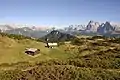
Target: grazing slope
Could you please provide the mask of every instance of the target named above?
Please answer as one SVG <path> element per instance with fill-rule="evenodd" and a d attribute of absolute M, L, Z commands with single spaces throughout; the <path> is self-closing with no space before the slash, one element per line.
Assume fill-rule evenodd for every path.
<path fill-rule="evenodd" d="M 41 42 L 38 42 L 38 41 L 23 37 L 23 39 L 19 37 L 21 36 L 17 35 L 19 36 L 13 35 L 9 35 L 5 34 L 3 35 L 4 34 L 0 35 L 0 63 L 14 63 L 28 61 L 28 62 L 32 61 L 36 61 L 45 60 L 57 58 L 65 58 L 70 56 L 68 54 L 64 54 L 64 51 L 58 47 L 53 49 L 50 49 L 45 47 L 45 43 Z M 40 49 L 40 55 L 37 55 L 34 57 L 29 56 L 24 52 L 26 48 L 36 48 Z M 59 56 L 60 55 L 62 56 Z"/>
<path fill-rule="evenodd" d="M 26 62 L 22 62 L 11 64 L 1 64 L 0 67 L 0 80 L 119 80 L 120 78 L 120 47 L 119 49 L 120 44 L 120 40 L 119 38 L 115 39 L 111 39 L 100 36 L 94 36 L 96 37 L 88 38 L 82 38 L 78 39 L 78 38 L 71 41 L 71 43 L 66 43 L 59 46 L 59 48 L 50 49 L 41 47 L 43 50 L 41 50 L 47 54 L 45 55 L 41 57 L 36 57 L 36 59 L 32 58 L 31 59 L 27 59 L 28 61 Z M 46 58 L 47 57 L 52 58 L 51 60 L 45 61 L 46 60 L 42 60 Z M 27 62 L 30 60 L 30 61 L 34 61 L 33 63 Z M 42 58 L 42 57 L 44 58 L 40 61 L 39 59 Z M 43 43 L 39 42 L 41 43 L 37 42 L 42 45 Z M 15 41 L 16 44 L 16 42 L 14 39 L 13 42 Z M 48 52 L 48 53 L 46 52 L 47 50 Z M 70 57 L 65 57 L 68 56 Z M 65 48 L 65 52 L 64 50 Z M 59 55 L 59 59 L 58 57 Z"/>

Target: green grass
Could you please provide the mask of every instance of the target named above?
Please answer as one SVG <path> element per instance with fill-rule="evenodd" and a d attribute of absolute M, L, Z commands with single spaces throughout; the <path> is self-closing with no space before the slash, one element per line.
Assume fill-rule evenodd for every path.
<path fill-rule="evenodd" d="M 109 42 L 106 40 L 107 45 L 103 42 L 102 41 L 100 42 L 96 40 L 96 43 L 94 40 L 90 40 L 84 41 L 84 39 L 80 39 L 80 41 L 74 42 L 77 44 L 62 44 L 58 47 L 52 49 L 50 48 L 44 48 L 45 44 L 41 42 L 37 42 L 33 40 L 28 39 L 30 40 L 25 39 L 19 40 L 11 39 L 7 37 L 0 37 L 0 63 L 5 63 L 0 65 L 0 80 L 46 80 L 119 80 L 120 78 L 120 50 L 119 46 L 120 46 L 118 43 L 114 44 L 112 43 L 114 42 Z M 25 48 L 26 48 L 29 47 L 39 48 L 41 51 L 40 55 L 37 55 L 33 57 L 29 56 L 28 55 L 24 53 Z M 83 41 L 83 44 L 81 44 L 81 41 Z M 12 63 L 13 64 L 8 64 L 8 63 Z"/>
<path fill-rule="evenodd" d="M 71 56 L 70 54 L 66 54 L 62 49 L 58 47 L 53 49 L 49 48 L 47 48 L 45 47 L 45 43 L 41 42 L 39 42 L 27 39 L 20 40 L 16 40 L 6 37 L 0 37 L 0 64 L 3 63 L 14 63 L 28 61 L 26 62 L 31 62 L 44 60 L 60 58 L 61 60 L 61 58 L 63 59 L 67 58 Z M 36 48 L 40 49 L 40 55 L 36 55 L 35 57 L 30 56 L 24 53 L 25 49 L 26 48 L 30 48 L 28 47 Z"/>

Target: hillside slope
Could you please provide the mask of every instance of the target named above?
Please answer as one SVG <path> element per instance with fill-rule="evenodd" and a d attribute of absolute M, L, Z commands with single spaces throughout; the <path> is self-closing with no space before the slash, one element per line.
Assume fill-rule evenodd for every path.
<path fill-rule="evenodd" d="M 18 68 L 14 70 L 10 70 L 0 71 L 0 79 L 3 80 L 40 80 L 90 80 L 119 80 L 120 78 L 120 49 L 118 46 L 120 45 L 113 45 L 113 43 L 117 43 L 111 40 L 96 41 L 97 39 L 97 37 L 93 37 L 95 38 L 88 39 L 86 45 L 82 44 L 80 44 L 77 42 L 78 44 L 75 45 L 77 45 L 79 44 L 79 51 L 78 53 L 73 53 L 77 56 L 65 60 L 59 59 L 54 59 L 47 61 L 42 61 L 37 63 L 33 66 L 31 68 L 31 66 L 28 62 L 27 66 L 30 67 L 25 69 Z M 80 55 L 84 52 L 85 54 L 85 51 L 88 51 L 93 52 L 86 55 Z M 109 43 L 105 43 L 105 41 L 107 42 Z M 25 67 L 26 65 L 22 66 Z M 15 65 L 14 63 L 13 67 Z M 16 65 L 18 65 L 17 63 Z M 20 67 L 19 65 L 18 67 Z"/>
<path fill-rule="evenodd" d="M 66 58 L 68 56 L 69 58 L 69 55 L 68 54 L 64 54 L 64 51 L 62 50 L 58 47 L 54 49 L 50 49 L 45 47 L 46 44 L 45 43 L 36 41 L 31 39 L 26 39 L 28 38 L 24 39 L 25 38 L 21 39 L 23 38 L 18 39 L 20 38 L 17 39 L 18 36 L 17 35 L 15 40 L 13 36 L 13 38 L 9 38 L 10 36 L 9 37 L 6 35 L 7 36 L 3 35 L 5 36 L 0 35 L 0 64 L 3 63 L 14 63 L 28 61 L 28 62 L 32 61 L 36 61 L 45 60 L 57 58 Z M 30 56 L 26 54 L 25 53 L 25 49 L 27 48 L 36 48 L 40 49 L 40 55 L 36 55 L 35 57 Z M 52 56 L 51 54 L 52 52 Z M 61 57 L 60 55 L 61 53 Z"/>
<path fill-rule="evenodd" d="M 69 41 L 76 38 L 75 36 L 69 34 L 63 33 L 57 30 L 54 30 L 40 39 L 44 40 L 42 41 L 46 41 L 47 38 L 48 40 L 48 42 L 60 42 Z"/>
<path fill-rule="evenodd" d="M 11 61 L 12 64 L 5 64 L 5 63 L 0 65 L 0 80 L 90 80 L 119 80 L 120 78 L 120 47 L 119 49 L 120 43 L 120 38 L 108 38 L 100 36 L 93 36 L 95 37 L 83 38 L 78 38 L 71 41 L 71 43 L 66 43 L 62 45 L 61 45 L 57 48 L 50 49 L 48 48 L 44 48 L 43 45 L 45 43 L 33 41 L 27 39 L 19 40 L 12 39 L 7 37 L 2 37 L 1 40 L 1 44 L 8 44 L 7 40 L 8 41 L 14 44 L 14 45 L 10 45 L 14 46 L 16 47 L 9 47 L 12 48 L 9 50 L 8 46 L 9 45 L 4 46 L 4 47 L 7 52 L 7 47 L 9 51 L 8 52 L 4 54 L 0 55 L 0 59 L 2 55 L 6 58 L 3 60 L 7 60 L 6 62 L 7 62 L 11 63 L 8 61 L 8 59 L 13 61 Z M 29 46 L 41 48 L 41 55 L 36 57 L 31 57 L 24 54 L 23 55 L 22 51 L 27 45 L 27 48 L 29 43 Z M 14 61 L 18 61 L 17 62 L 13 64 Z M 15 44 L 17 44 L 19 45 L 15 46 Z M 19 55 L 19 56 L 16 55 L 20 54 Z M 17 47 L 20 46 L 22 47 Z M 14 52 L 15 50 L 15 54 Z M 4 62 L 5 61 L 1 61 Z"/>

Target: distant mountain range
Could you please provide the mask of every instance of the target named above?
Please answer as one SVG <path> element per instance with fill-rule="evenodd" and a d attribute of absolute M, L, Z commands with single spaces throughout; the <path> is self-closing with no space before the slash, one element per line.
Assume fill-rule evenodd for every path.
<path fill-rule="evenodd" d="M 70 35 L 83 34 L 92 35 L 90 34 L 94 35 L 92 34 L 96 35 L 100 34 L 101 35 L 120 35 L 120 25 L 109 23 L 111 22 L 106 21 L 105 23 L 101 23 L 97 22 L 90 20 L 92 21 L 89 21 L 87 25 L 69 25 L 67 28 L 67 26 L 63 29 L 56 29 L 59 31 L 63 33 L 70 34 Z M 42 37 L 50 33 L 53 29 L 51 28 L 44 27 L 28 26 L 22 26 L 24 25 L 20 26 L 21 25 L 17 26 L 7 25 L 9 24 L 5 25 L 0 25 L 0 31 L 6 33 L 12 34 L 16 34 L 23 35 L 31 37 L 38 38 Z"/>
<path fill-rule="evenodd" d="M 0 31 L 6 33 L 12 34 L 16 34 L 23 35 L 31 37 L 38 38 L 45 36 L 47 34 L 53 30 L 50 28 L 48 28 L 44 27 L 46 28 L 42 27 L 34 27 L 36 26 L 28 27 L 24 26 L 26 27 L 18 27 L 7 25 L 0 25 Z"/>
<path fill-rule="evenodd" d="M 73 25 L 65 28 L 65 31 L 71 33 L 72 32 L 73 33 L 77 32 L 75 33 L 81 33 L 88 34 L 86 33 L 90 34 L 90 33 L 103 34 L 101 35 L 107 34 L 111 35 L 112 34 L 120 34 L 120 25 L 114 25 L 111 23 L 107 21 L 105 23 L 101 23 L 97 22 L 91 20 L 86 26 L 84 25 L 79 25 L 78 27 L 74 26 Z"/>

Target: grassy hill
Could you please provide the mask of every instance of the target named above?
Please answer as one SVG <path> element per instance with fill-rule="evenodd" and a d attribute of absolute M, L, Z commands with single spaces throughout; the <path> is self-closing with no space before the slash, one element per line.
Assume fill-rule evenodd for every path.
<path fill-rule="evenodd" d="M 69 57 L 69 55 L 64 53 L 64 51 L 59 48 L 49 49 L 51 48 L 46 48 L 45 46 L 46 44 L 42 42 L 40 42 L 30 39 L 22 39 L 20 40 L 7 37 L 9 36 L 4 36 L 0 35 L 0 63 L 14 63 L 26 61 L 30 62 L 31 61 L 35 61 L 46 60 L 56 58 L 64 58 Z M 34 57 L 28 55 L 24 52 L 26 48 L 36 48 L 40 49 L 40 54 Z"/>
<path fill-rule="evenodd" d="M 83 38 L 79 37 L 68 42 L 62 43 L 59 47 L 51 49 L 49 48 L 45 48 L 44 45 L 46 45 L 42 42 L 38 42 L 38 41 L 27 38 L 21 38 L 19 39 L 15 38 L 15 39 L 8 36 L 0 36 L 0 80 L 119 80 L 120 78 L 120 39 L 118 38 L 107 38 L 100 36 L 91 37 L 87 38 Z M 32 57 L 25 54 L 24 51 L 26 47 L 30 47 L 39 48 L 41 51 L 40 55 L 39 55 Z"/>

